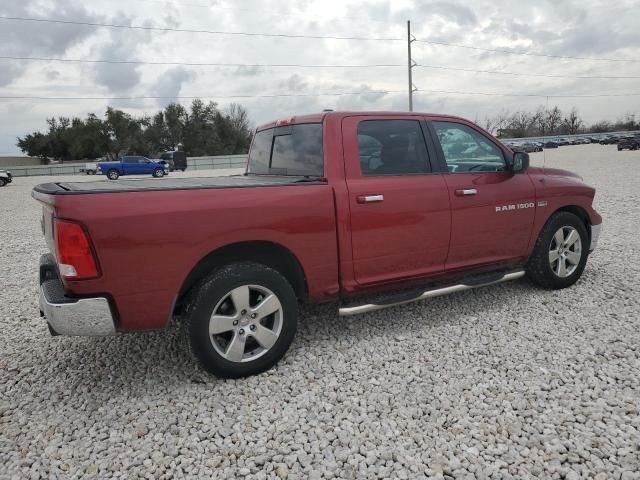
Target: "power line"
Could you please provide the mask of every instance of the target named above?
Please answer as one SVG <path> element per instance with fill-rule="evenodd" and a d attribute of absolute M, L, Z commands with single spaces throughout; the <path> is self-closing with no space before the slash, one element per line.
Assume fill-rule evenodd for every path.
<path fill-rule="evenodd" d="M 495 49 L 466 45 L 456 44 L 420 39 L 416 39 L 415 42 L 451 47 L 468 49 L 498 53 L 530 56 L 551 58 L 577 60 L 600 61 L 635 63 L 640 63 L 640 60 L 636 59 L 604 58 L 605 57 L 590 57 L 570 56 L 547 54 L 541 54 L 515 50 Z"/>
<path fill-rule="evenodd" d="M 153 61 L 123 60 L 74 59 L 39 57 L 0 56 L 0 60 L 40 61 L 54 62 L 73 63 L 107 64 L 144 65 L 150 65 L 189 66 L 204 66 L 227 67 L 272 67 L 305 68 L 366 68 L 389 67 L 400 67 L 405 66 L 400 64 L 379 64 L 357 65 L 335 65 L 313 64 L 263 64 L 241 63 L 227 63 L 187 62 Z"/>
<path fill-rule="evenodd" d="M 0 96 L 0 100 L 32 100 L 85 101 L 93 101 L 104 100 L 108 101 L 125 100 L 180 100 L 207 99 L 265 98 L 304 97 L 338 96 L 405 93 L 404 90 L 368 90 L 370 91 L 347 92 L 305 93 L 250 95 L 212 95 L 190 96 L 124 96 L 106 97 L 98 96 L 76 97 L 30 96 Z M 565 95 L 521 93 L 484 92 L 443 90 L 429 89 L 427 90 L 415 90 L 418 94 L 437 93 L 444 94 L 519 97 L 556 98 L 586 98 L 617 97 L 640 96 L 640 92 L 601 94 L 581 94 Z"/>
<path fill-rule="evenodd" d="M 169 0 L 134 0 L 140 2 L 163 4 L 167 4 L 176 7 L 185 7 L 200 8 L 212 10 L 220 9 L 225 10 L 258 13 L 265 15 L 282 17 L 283 16 L 297 18 L 303 17 L 307 18 L 315 18 L 335 20 L 336 18 L 361 22 L 366 23 L 377 23 L 389 25 L 401 25 L 396 23 L 382 20 L 378 20 L 367 17 L 366 18 L 349 16 L 337 15 L 332 16 L 328 15 L 322 15 L 314 13 L 309 15 L 303 14 L 297 14 L 288 12 L 267 10 L 250 9 L 248 8 L 224 6 L 215 4 L 202 4 L 179 2 L 173 2 Z"/>
<path fill-rule="evenodd" d="M 597 75 L 593 76 L 579 76 L 565 75 L 545 74 L 527 73 L 503 71 L 484 70 L 463 68 L 431 65 L 421 64 L 415 64 L 416 67 L 447 70 L 468 72 L 479 73 L 496 74 L 518 76 L 536 77 L 559 78 L 584 79 L 640 79 L 640 76 L 601 76 Z"/>
<path fill-rule="evenodd" d="M 278 68 L 346 68 L 350 69 L 365 68 L 406 67 L 401 64 L 363 64 L 359 65 L 347 64 L 274 64 L 250 63 L 204 62 L 145 61 L 133 60 L 74 59 L 42 57 L 0 56 L 0 60 L 23 61 L 34 61 L 72 63 L 106 64 L 166 66 L 219 67 L 245 67 Z M 618 76 L 596 75 L 573 75 L 543 74 L 487 70 L 424 64 L 415 64 L 414 67 L 444 70 L 515 76 L 578 79 L 640 79 L 640 76 Z"/>
<path fill-rule="evenodd" d="M 321 39 L 357 41 L 399 41 L 404 39 L 396 38 L 345 36 L 310 35 L 298 34 L 280 34 L 272 33 L 242 32 L 211 30 L 161 27 L 134 25 L 126 25 L 106 23 L 73 21 L 69 20 L 34 18 L 28 17 L 0 16 L 0 20 L 46 23 L 109 28 L 151 31 L 188 33 L 195 33 L 217 35 L 283 38 L 304 39 Z"/>
<path fill-rule="evenodd" d="M 489 92 L 458 91 L 446 90 L 433 90 L 417 90 L 418 93 L 438 93 L 462 95 L 498 96 L 527 97 L 550 98 L 589 98 L 612 97 L 617 97 L 640 96 L 640 92 L 603 94 L 584 94 L 562 95 L 545 94 L 511 93 Z"/>
<path fill-rule="evenodd" d="M 46 100 L 77 101 L 87 100 L 91 101 L 104 100 L 110 101 L 123 100 L 174 100 L 213 99 L 259 98 L 303 97 L 336 96 L 361 95 L 376 94 L 404 93 L 404 91 L 396 90 L 367 90 L 369 91 L 347 92 L 306 93 L 296 94 L 276 94 L 254 95 L 212 95 L 190 96 L 127 96 L 105 97 L 96 96 L 86 97 L 62 97 L 40 96 L 14 96 L 6 95 L 0 96 L 0 100 Z"/>

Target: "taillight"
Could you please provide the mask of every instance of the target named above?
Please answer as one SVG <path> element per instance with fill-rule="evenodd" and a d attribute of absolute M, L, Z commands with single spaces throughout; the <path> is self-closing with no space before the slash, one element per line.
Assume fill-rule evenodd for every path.
<path fill-rule="evenodd" d="M 89 240 L 82 226 L 76 223 L 59 219 L 55 219 L 55 238 L 56 242 L 57 258 L 61 275 L 66 279 L 72 279 L 76 280 L 94 278 L 98 276 L 97 265 L 91 247 Z"/>

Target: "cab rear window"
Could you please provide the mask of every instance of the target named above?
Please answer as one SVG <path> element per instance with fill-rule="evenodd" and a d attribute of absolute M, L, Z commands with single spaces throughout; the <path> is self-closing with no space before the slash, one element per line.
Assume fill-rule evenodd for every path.
<path fill-rule="evenodd" d="M 322 141 L 322 124 L 314 123 L 277 127 L 256 132 L 249 154 L 248 173 L 260 174 L 303 176 L 324 176 L 324 167 Z"/>

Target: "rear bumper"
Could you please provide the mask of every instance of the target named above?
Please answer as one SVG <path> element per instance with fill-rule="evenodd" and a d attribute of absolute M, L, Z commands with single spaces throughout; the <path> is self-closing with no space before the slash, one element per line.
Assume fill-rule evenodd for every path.
<path fill-rule="evenodd" d="M 101 336 L 112 335 L 116 333 L 114 320 L 108 300 L 104 297 L 86 298 L 71 298 L 64 295 L 64 288 L 55 268 L 50 255 L 45 255 L 41 258 L 40 267 L 40 291 L 39 300 L 41 316 L 46 318 L 52 335 L 85 336 Z"/>
<path fill-rule="evenodd" d="M 602 223 L 601 223 L 597 225 L 592 225 L 590 226 L 591 232 L 591 241 L 589 251 L 591 252 L 597 247 L 599 240 L 602 228 Z"/>

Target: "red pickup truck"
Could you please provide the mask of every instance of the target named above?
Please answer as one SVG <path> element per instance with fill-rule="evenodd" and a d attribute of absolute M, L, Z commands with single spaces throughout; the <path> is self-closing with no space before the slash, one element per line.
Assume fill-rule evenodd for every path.
<path fill-rule="evenodd" d="M 245 174 L 232 177 L 49 183 L 36 186 L 32 195 L 43 204 L 43 231 L 52 253 L 42 257 L 40 269 L 40 309 L 54 335 L 102 335 L 163 328 L 174 318 L 188 320 L 192 350 L 207 370 L 222 377 L 238 377 L 258 373 L 274 365 L 291 345 L 296 329 L 299 302 L 338 301 L 339 315 L 351 315 L 526 276 L 535 284 L 551 290 L 570 286 L 581 276 L 589 253 L 597 245 L 602 219 L 592 206 L 595 190 L 574 173 L 557 169 L 530 167 L 527 153 L 513 152 L 475 124 L 457 117 L 415 113 L 368 112 L 329 112 L 295 117 L 258 127 L 252 143 Z"/>

